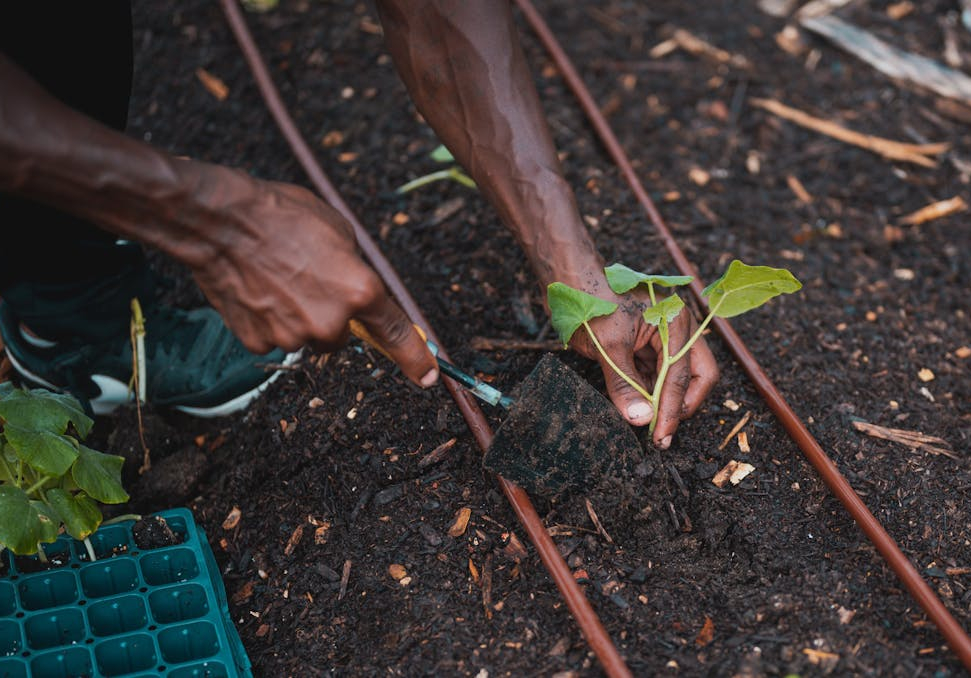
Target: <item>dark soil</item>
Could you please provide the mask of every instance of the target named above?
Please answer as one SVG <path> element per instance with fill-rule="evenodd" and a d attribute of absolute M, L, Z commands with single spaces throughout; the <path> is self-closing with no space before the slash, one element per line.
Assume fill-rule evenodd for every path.
<path fill-rule="evenodd" d="M 537 3 L 600 102 L 667 221 L 706 280 L 713 280 L 731 259 L 790 268 L 806 287 L 733 322 L 765 369 L 871 509 L 965 628 L 971 606 L 971 493 L 968 346 L 971 226 L 967 214 L 901 227 L 898 218 L 937 200 L 968 194 L 969 130 L 928 93 L 890 81 L 866 64 L 809 34 L 799 55 L 781 50 L 775 38 L 787 23 L 746 2 L 543 2 Z M 103 447 L 126 456 L 133 501 L 124 511 L 190 506 L 213 543 L 240 633 L 258 675 L 597 676 L 600 668 L 505 500 L 445 388 L 414 389 L 380 356 L 355 341 L 334 355 L 308 355 L 245 414 L 210 422 L 147 411 L 146 436 L 154 467 L 138 478 L 142 454 L 133 410 L 96 423 Z M 934 628 L 817 475 L 714 335 L 709 338 L 724 373 L 704 408 L 680 428 L 671 450 L 659 453 L 639 431 L 644 456 L 630 500 L 599 490 L 534 503 L 634 674 L 955 676 L 964 670 Z M 248 18 L 282 93 L 328 174 L 408 284 L 455 361 L 508 391 L 524 380 L 542 354 L 529 350 L 473 351 L 473 338 L 551 339 L 537 284 L 510 235 L 475 191 L 443 181 L 394 200 L 393 188 L 440 167 L 427 157 L 438 142 L 416 114 L 383 48 L 374 11 L 365 3 L 284 0 L 278 9 Z M 136 83 L 130 133 L 180 154 L 244 168 L 261 177 L 307 183 L 259 97 L 216 2 L 136 2 Z M 675 274 L 658 237 L 525 23 L 521 31 L 565 168 L 596 241 L 608 261 Z M 950 141 L 954 148 L 932 168 L 888 160 L 774 117 L 750 104 L 750 97 L 771 98 L 862 132 L 904 141 Z M 942 59 L 942 23 L 956 3 L 916 0 L 913 13 L 889 19 L 886 2 L 856 2 L 839 14 L 910 51 Z M 677 51 L 653 59 L 649 51 L 678 27 L 751 60 L 749 70 Z M 852 418 L 944 437 L 954 458 L 866 436 L 853 428 Z M 192 306 L 202 298 L 182 269 L 159 259 L 176 302 Z M 732 458 L 756 467 L 739 485 L 714 486 L 711 477 Z M 603 378 L 592 364 L 570 353 L 561 358 L 602 391 Z M 748 411 L 748 452 L 722 439 Z M 230 96 L 219 101 L 198 80 L 199 67 L 224 81 Z M 438 463 L 419 467 L 423 455 L 454 438 L 456 442 Z M 968 60 L 971 35 L 958 25 L 959 46 Z M 222 523 L 235 506 L 242 518 L 229 530 Z M 796 179 L 813 199 L 804 203 L 791 188 Z M 472 512 L 464 531 L 455 520 L 464 507 Z M 602 532 L 593 524 L 585 499 L 600 518 Z"/>
<path fill-rule="evenodd" d="M 571 493 L 592 491 L 599 481 L 611 482 L 630 478 L 643 458 L 643 450 L 634 432 L 608 398 L 552 354 L 544 354 L 536 366 L 514 390 L 515 400 L 505 416 L 483 458 L 484 468 L 515 483 L 532 495 L 553 500 L 562 499 Z"/>
<path fill-rule="evenodd" d="M 145 550 L 174 545 L 182 543 L 182 538 L 171 528 L 162 516 L 147 515 L 136 520 L 132 526 L 132 537 L 138 548 Z"/>

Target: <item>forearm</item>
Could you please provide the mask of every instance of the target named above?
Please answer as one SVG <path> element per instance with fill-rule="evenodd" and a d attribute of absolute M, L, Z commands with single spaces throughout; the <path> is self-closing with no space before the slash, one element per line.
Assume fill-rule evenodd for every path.
<path fill-rule="evenodd" d="M 221 196 L 210 188 L 216 167 L 177 158 L 102 125 L 60 103 L 6 57 L 0 53 L 0 190 L 48 204 L 82 217 L 122 237 L 150 244 L 190 264 L 211 255 L 225 235 L 203 226 L 214 221 L 208 212 L 218 208 Z M 236 173 L 223 169 L 228 176 Z M 241 175 L 238 182 L 248 181 Z"/>
<path fill-rule="evenodd" d="M 450 2 L 403 0 L 379 0 L 378 5 L 390 54 L 419 111 L 470 175 L 523 247 L 542 286 L 555 280 L 579 284 L 590 272 L 599 271 L 603 264 L 579 215 L 572 190 L 565 181 L 531 76 L 517 36 L 508 3 L 495 0 L 473 0 Z"/>

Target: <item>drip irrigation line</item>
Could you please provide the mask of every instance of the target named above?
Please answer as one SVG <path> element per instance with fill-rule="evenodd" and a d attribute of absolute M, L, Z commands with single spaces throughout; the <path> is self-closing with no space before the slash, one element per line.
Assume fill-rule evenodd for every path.
<path fill-rule="evenodd" d="M 848 511 L 919 605 L 923 608 L 967 669 L 971 672 L 971 639 L 874 516 L 789 405 L 728 321 L 722 318 L 714 318 L 713 325 L 767 404 L 834 494 Z M 658 231 L 667 250 L 681 273 L 694 278 L 690 288 L 701 307 L 707 307 L 701 292 L 704 288 L 695 266 L 687 259 L 644 188 L 620 143 L 567 55 L 545 22 L 529 0 L 516 0 L 517 4 L 578 100 L 600 139 L 617 165 Z"/>
<path fill-rule="evenodd" d="M 327 177 L 300 133 L 282 100 L 248 27 L 236 0 L 220 0 L 225 16 L 247 62 L 267 107 L 298 161 L 321 196 L 352 224 L 360 248 L 405 312 L 439 348 L 440 357 L 448 361 L 448 355 L 415 301 L 393 267 Z M 564 599 L 591 648 L 598 658 L 606 674 L 611 677 L 626 678 L 633 675 L 608 635 L 602 623 L 563 559 L 526 492 L 518 486 L 500 476 L 496 476 L 500 486 Z M 473 397 L 454 380 L 443 376 L 443 381 L 454 399 L 480 448 L 485 452 L 491 443 L 493 434 L 487 420 Z"/>

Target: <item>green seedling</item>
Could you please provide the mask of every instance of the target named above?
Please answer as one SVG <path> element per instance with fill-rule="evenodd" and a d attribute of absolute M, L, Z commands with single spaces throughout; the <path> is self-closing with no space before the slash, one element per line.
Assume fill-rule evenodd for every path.
<path fill-rule="evenodd" d="M 617 294 L 625 294 L 641 286 L 647 287 L 650 304 L 642 313 L 644 321 L 657 328 L 663 359 L 658 370 L 653 392 L 649 392 L 619 368 L 604 350 L 590 324 L 594 318 L 611 315 L 619 308 L 616 303 L 598 298 L 559 282 L 550 283 L 547 292 L 552 324 L 564 345 L 568 345 L 575 332 L 582 326 L 597 351 L 614 371 L 651 403 L 655 413 L 648 430 L 654 432 L 658 418 L 658 406 L 666 377 L 671 366 L 684 357 L 715 317 L 730 318 L 761 306 L 773 297 L 798 291 L 803 285 L 787 270 L 761 266 L 750 266 L 734 259 L 722 276 L 706 287 L 702 294 L 708 301 L 709 313 L 686 343 L 672 355 L 669 348 L 669 327 L 685 306 L 675 291 L 660 299 L 657 288 L 674 288 L 688 284 L 694 279 L 690 276 L 666 276 L 641 273 L 618 263 L 604 269 L 608 285 Z"/>
<path fill-rule="evenodd" d="M 85 414 L 80 403 L 74 397 L 40 389 L 20 389 L 5 381 L 0 384 L 0 546 L 18 555 L 37 555 L 40 560 L 47 562 L 42 544 L 53 542 L 62 531 L 85 543 L 91 561 L 96 559 L 89 537 L 102 525 L 103 517 L 98 504 L 120 504 L 130 499 L 121 484 L 123 457 L 101 453 L 82 444 L 93 426 L 93 420 Z"/>
<path fill-rule="evenodd" d="M 427 174 L 410 181 L 396 189 L 396 193 L 402 195 L 419 188 L 441 180 L 451 180 L 473 189 L 477 188 L 476 183 L 455 164 L 448 168 Z M 454 158 L 451 153 L 444 145 L 440 145 L 428 156 L 437 163 L 454 163 Z"/>

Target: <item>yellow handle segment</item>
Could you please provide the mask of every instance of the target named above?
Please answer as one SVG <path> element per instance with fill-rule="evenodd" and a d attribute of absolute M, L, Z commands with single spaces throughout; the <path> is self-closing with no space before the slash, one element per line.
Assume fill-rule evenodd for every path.
<path fill-rule="evenodd" d="M 352 334 L 369 345 L 377 350 L 388 359 L 393 360 L 386 350 L 368 330 L 361 322 L 352 318 L 349 322 L 349 327 Z M 423 341 L 427 341 L 427 337 L 424 331 L 417 325 L 413 323 L 413 326 Z"/>

